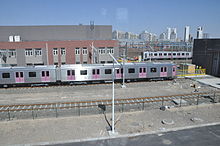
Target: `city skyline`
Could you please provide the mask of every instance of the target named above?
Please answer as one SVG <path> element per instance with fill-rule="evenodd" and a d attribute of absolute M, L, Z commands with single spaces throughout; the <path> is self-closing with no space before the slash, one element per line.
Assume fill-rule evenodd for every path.
<path fill-rule="evenodd" d="M 89 21 L 94 21 L 96 25 L 113 25 L 113 30 L 118 30 L 136 33 L 140 33 L 144 30 L 157 34 L 157 36 L 166 31 L 166 27 L 177 28 L 178 38 L 184 39 L 184 26 L 190 26 L 190 33 L 196 39 L 196 32 L 198 27 L 202 25 L 204 33 L 209 33 L 211 38 L 220 37 L 220 30 L 217 28 L 220 24 L 219 16 L 220 10 L 218 8 L 220 1 L 216 0 L 207 1 L 205 0 L 196 0 L 192 1 L 188 0 L 182 1 L 171 0 L 167 1 L 161 0 L 157 0 L 153 1 L 149 0 L 146 1 L 142 0 L 133 1 L 129 0 L 125 1 L 105 1 L 97 0 L 91 1 L 85 0 L 77 1 L 65 0 L 61 1 L 55 0 L 22 0 L 18 1 L 14 0 L 11 1 L 1 0 L 0 13 L 1 18 L 0 23 L 1 26 L 16 25 L 76 25 L 80 24 L 89 25 Z"/>

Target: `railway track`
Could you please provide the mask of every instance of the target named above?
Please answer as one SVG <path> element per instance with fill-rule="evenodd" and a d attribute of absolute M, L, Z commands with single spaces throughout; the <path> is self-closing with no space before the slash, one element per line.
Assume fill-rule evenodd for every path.
<path fill-rule="evenodd" d="M 96 100 L 90 101 L 70 102 L 62 102 L 52 103 L 32 104 L 26 104 L 6 105 L 0 105 L 0 113 L 9 112 L 17 112 L 30 111 L 51 110 L 55 110 L 60 109 L 58 110 L 67 109 L 80 108 L 93 107 L 97 107 L 101 104 L 102 105 L 111 106 L 112 104 L 112 100 L 110 99 L 108 100 Z M 163 103 L 167 101 L 171 101 L 177 99 L 181 99 L 180 102 L 180 106 L 182 100 L 192 99 L 196 99 L 198 102 L 198 99 L 206 97 L 207 99 L 207 97 L 214 100 L 215 100 L 216 96 L 217 98 L 216 94 L 220 93 L 220 92 L 214 92 L 216 93 L 210 92 L 206 92 L 202 93 L 182 94 L 178 95 L 162 96 L 149 97 L 129 98 L 119 99 L 115 99 L 115 105 L 142 104 L 148 103 L 161 102 L 161 106 L 163 106 Z"/>

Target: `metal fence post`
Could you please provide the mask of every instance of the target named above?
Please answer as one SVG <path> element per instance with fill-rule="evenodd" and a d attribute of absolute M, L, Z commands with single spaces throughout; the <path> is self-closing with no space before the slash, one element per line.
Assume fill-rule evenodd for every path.
<path fill-rule="evenodd" d="M 34 121 L 34 110 L 32 106 L 32 115 Z"/>
<path fill-rule="evenodd" d="M 180 106 L 181 108 L 182 100 L 182 95 L 180 98 Z"/>
<path fill-rule="evenodd" d="M 142 110 L 146 109 L 145 108 L 144 106 L 145 106 L 144 102 L 146 101 L 143 99 Z"/>
<path fill-rule="evenodd" d="M 199 95 L 198 93 L 197 100 L 197 106 L 199 103 Z"/>
<path fill-rule="evenodd" d="M 124 103 L 122 103 L 122 114 L 124 111 Z"/>
<path fill-rule="evenodd" d="M 58 117 L 57 104 L 55 104 L 56 117 L 57 118 Z"/>
<path fill-rule="evenodd" d="M 80 102 L 78 105 L 78 116 L 80 116 Z"/>
<path fill-rule="evenodd" d="M 215 98 L 215 94 L 216 94 L 214 90 L 213 100 L 214 102 L 213 103 L 217 102 L 216 101 Z"/>
<path fill-rule="evenodd" d="M 10 122 L 10 110 L 8 106 L 8 118 Z"/>

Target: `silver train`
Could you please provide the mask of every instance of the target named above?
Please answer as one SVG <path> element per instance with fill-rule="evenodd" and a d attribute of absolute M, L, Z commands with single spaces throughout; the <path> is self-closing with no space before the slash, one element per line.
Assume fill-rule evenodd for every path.
<path fill-rule="evenodd" d="M 152 59 L 153 60 L 155 59 L 160 60 L 164 59 L 168 60 L 173 59 L 191 59 L 192 57 L 192 52 L 180 51 L 164 51 L 150 52 L 148 51 L 143 53 L 143 58 L 145 61 L 148 60 Z"/>
<path fill-rule="evenodd" d="M 19 67 L 4 67 L 0 68 L 0 87 L 21 86 L 29 86 L 27 85 L 33 86 L 55 84 L 75 84 L 93 82 L 106 82 L 112 80 L 113 64 L 76 64 L 74 65 L 63 65 L 59 67 L 54 65 L 46 66 L 41 66 Z M 124 69 L 125 71 L 125 80 L 136 80 L 165 79 L 173 79 L 176 75 L 176 65 L 171 63 L 125 63 Z M 114 64 L 115 72 L 115 80 L 122 80 L 123 74 L 123 65 Z"/>

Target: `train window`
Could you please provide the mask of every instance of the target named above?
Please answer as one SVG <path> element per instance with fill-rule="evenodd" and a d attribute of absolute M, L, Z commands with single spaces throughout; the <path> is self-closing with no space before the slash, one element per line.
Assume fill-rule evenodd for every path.
<path fill-rule="evenodd" d="M 146 73 L 146 68 L 143 68 L 143 73 Z"/>
<path fill-rule="evenodd" d="M 123 74 L 123 69 L 121 69 L 121 73 Z"/>
<path fill-rule="evenodd" d="M 70 70 L 67 70 L 67 76 L 70 76 Z"/>
<path fill-rule="evenodd" d="M 29 77 L 36 77 L 36 72 L 29 72 Z"/>
<path fill-rule="evenodd" d="M 142 68 L 139 68 L 139 73 L 142 73 Z"/>
<path fill-rule="evenodd" d="M 162 53 L 159 53 L 159 56 L 162 56 Z"/>
<path fill-rule="evenodd" d="M 189 56 L 189 53 L 186 53 L 187 56 Z"/>
<path fill-rule="evenodd" d="M 97 74 L 99 75 L 100 74 L 100 70 L 98 68 L 97 70 Z"/>
<path fill-rule="evenodd" d="M 20 72 L 20 77 L 23 77 L 23 72 Z"/>
<path fill-rule="evenodd" d="M 157 56 L 157 53 L 154 53 L 154 56 Z"/>
<path fill-rule="evenodd" d="M 176 69 L 174 68 L 176 67 L 173 67 L 173 71 L 174 73 Z"/>
<path fill-rule="evenodd" d="M 42 71 L 42 77 L 45 77 L 45 73 L 46 72 Z"/>
<path fill-rule="evenodd" d="M 128 73 L 135 73 L 135 69 L 133 68 L 129 68 L 128 71 Z"/>
<path fill-rule="evenodd" d="M 80 70 L 80 75 L 87 75 L 87 70 Z"/>
<path fill-rule="evenodd" d="M 171 56 L 171 53 L 168 53 L 169 56 Z"/>
<path fill-rule="evenodd" d="M 164 67 L 164 72 L 167 72 L 167 67 Z"/>
<path fill-rule="evenodd" d="M 182 53 L 182 56 L 186 55 L 184 54 L 186 53 Z"/>
<path fill-rule="evenodd" d="M 46 71 L 46 76 L 49 76 L 49 71 Z"/>
<path fill-rule="evenodd" d="M 93 75 L 95 75 L 95 69 L 93 69 L 92 72 Z"/>
<path fill-rule="evenodd" d="M 180 56 L 180 53 L 177 53 L 177 56 Z"/>
<path fill-rule="evenodd" d="M 173 56 L 176 56 L 176 53 L 173 53 Z"/>
<path fill-rule="evenodd" d="M 20 77 L 19 76 L 19 73 L 17 71 L 16 73 L 16 78 Z"/>
<path fill-rule="evenodd" d="M 158 69 L 154 68 L 149 69 L 152 71 L 150 72 L 157 72 L 157 70 Z"/>
<path fill-rule="evenodd" d="M 105 69 L 105 74 L 111 74 L 112 73 L 112 69 Z"/>
<path fill-rule="evenodd" d="M 116 73 L 119 74 L 119 69 L 116 69 Z"/>
<path fill-rule="evenodd" d="M 167 56 L 167 53 L 164 53 L 164 56 Z"/>
<path fill-rule="evenodd" d="M 161 67 L 161 72 L 163 72 L 163 67 Z"/>
<path fill-rule="evenodd" d="M 72 75 L 75 75 L 75 70 L 72 70 Z"/>
<path fill-rule="evenodd" d="M 2 78 L 10 78 L 10 73 L 2 73 Z"/>

